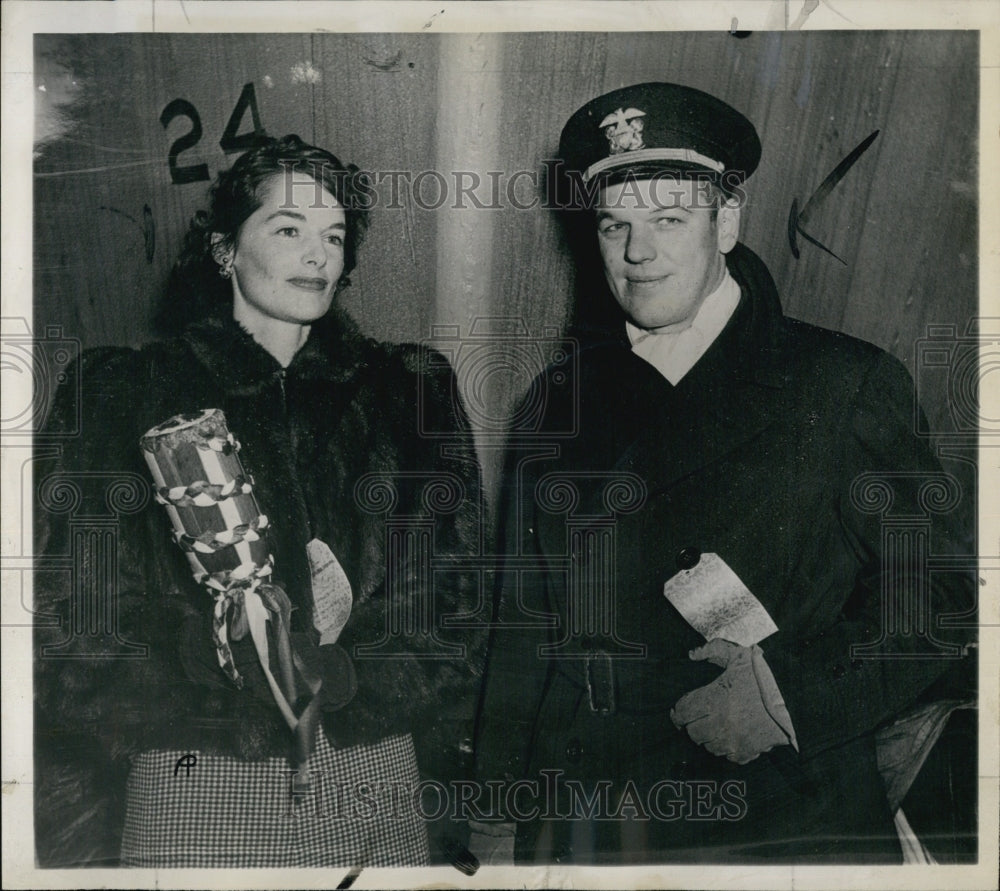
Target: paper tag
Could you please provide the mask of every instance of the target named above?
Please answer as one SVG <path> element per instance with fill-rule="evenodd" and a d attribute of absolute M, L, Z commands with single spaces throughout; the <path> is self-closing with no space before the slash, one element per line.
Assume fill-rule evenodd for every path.
<path fill-rule="evenodd" d="M 664 594 L 690 625 L 708 640 L 719 638 L 744 646 L 756 644 L 777 631 L 777 627 L 764 607 L 726 563 L 717 554 L 705 553 L 693 568 L 680 571 L 664 584 Z"/>
<path fill-rule="evenodd" d="M 320 633 L 320 646 L 335 643 L 349 617 L 353 602 L 352 590 L 346 574 L 329 547 L 318 539 L 312 539 L 306 546 L 311 572 L 311 583 L 313 599 L 314 626 Z"/>

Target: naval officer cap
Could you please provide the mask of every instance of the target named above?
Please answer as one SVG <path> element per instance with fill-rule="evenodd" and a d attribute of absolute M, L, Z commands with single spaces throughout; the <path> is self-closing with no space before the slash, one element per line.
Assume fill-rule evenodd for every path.
<path fill-rule="evenodd" d="M 559 151 L 567 173 L 581 176 L 586 184 L 599 177 L 603 185 L 620 182 L 629 177 L 671 176 L 712 180 L 728 193 L 741 184 L 758 166 L 762 146 L 754 127 L 743 115 L 719 99 L 699 90 L 677 84 L 653 82 L 629 86 L 603 95 L 587 103 L 572 116 L 562 131 Z"/>

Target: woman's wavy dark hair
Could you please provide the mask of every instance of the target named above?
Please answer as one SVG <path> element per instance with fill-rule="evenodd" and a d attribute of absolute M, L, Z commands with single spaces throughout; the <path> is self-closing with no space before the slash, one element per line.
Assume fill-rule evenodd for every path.
<path fill-rule="evenodd" d="M 212 235 L 222 235 L 222 247 L 235 247 L 240 229 L 249 216 L 261 206 L 261 191 L 264 183 L 275 175 L 295 176 L 296 185 L 307 175 L 320 183 L 345 208 L 346 228 L 343 271 L 337 286 L 338 290 L 350 285 L 349 273 L 355 268 L 358 249 L 368 222 L 367 212 L 371 197 L 360 170 L 355 165 L 343 163 L 328 151 L 305 143 L 296 134 L 278 138 L 263 138 L 255 147 L 239 157 L 229 170 L 220 173 L 209 193 L 209 208 L 196 213 L 186 234 L 180 255 L 171 271 L 155 324 L 164 333 L 177 333 L 190 324 L 232 303 L 232 282 L 219 276 L 219 267 L 213 255 Z"/>

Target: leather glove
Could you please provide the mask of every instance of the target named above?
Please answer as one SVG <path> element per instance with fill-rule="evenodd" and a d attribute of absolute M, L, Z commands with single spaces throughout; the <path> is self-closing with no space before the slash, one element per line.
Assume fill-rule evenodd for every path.
<path fill-rule="evenodd" d="M 337 644 L 316 646 L 307 632 L 291 634 L 292 644 L 309 671 L 323 679 L 322 704 L 323 711 L 334 711 L 344 707 L 352 700 L 357 690 L 357 680 L 353 663 L 345 649 Z M 179 637 L 179 650 L 180 660 L 188 679 L 197 684 L 215 689 L 235 691 L 235 687 L 219 666 L 216 648 L 212 640 L 212 617 L 192 616 L 184 620 Z M 230 638 L 230 646 L 235 664 L 243 680 L 243 689 L 252 693 L 269 705 L 273 705 L 273 695 L 262 670 L 251 636 L 247 634 L 238 640 Z M 270 653 L 275 653 L 275 643 L 268 623 Z"/>
<path fill-rule="evenodd" d="M 292 645 L 310 672 L 324 680 L 321 692 L 323 711 L 336 711 L 347 705 L 357 693 L 357 678 L 353 662 L 345 649 L 338 644 L 329 644 L 318 646 L 314 643 L 310 632 L 296 632 L 291 634 Z"/>
<path fill-rule="evenodd" d="M 183 623 L 179 637 L 179 653 L 181 664 L 188 679 L 199 685 L 214 689 L 237 693 L 237 688 L 219 666 L 217 651 L 212 638 L 212 615 L 204 616 L 190 616 Z M 268 705 L 273 705 L 273 696 L 262 669 L 251 637 L 249 633 L 237 640 L 230 637 L 230 646 L 234 663 L 242 678 L 243 690 L 251 693 Z"/>
<path fill-rule="evenodd" d="M 707 660 L 725 669 L 714 681 L 681 697 L 669 715 L 677 728 L 686 730 L 691 739 L 712 753 L 739 764 L 746 764 L 775 747 L 790 744 L 797 747 L 790 718 L 772 674 L 759 647 L 743 647 L 725 640 L 715 639 L 692 651 L 688 656 L 695 661 Z"/>

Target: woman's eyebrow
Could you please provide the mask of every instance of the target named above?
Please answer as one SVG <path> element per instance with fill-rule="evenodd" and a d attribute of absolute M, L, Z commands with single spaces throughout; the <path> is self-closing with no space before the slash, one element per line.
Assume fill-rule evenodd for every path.
<path fill-rule="evenodd" d="M 268 216 L 265 220 L 266 223 L 280 216 L 286 216 L 301 221 L 306 221 L 306 216 L 300 213 L 288 210 L 278 210 Z"/>

